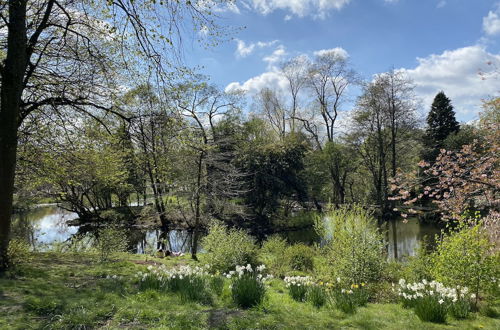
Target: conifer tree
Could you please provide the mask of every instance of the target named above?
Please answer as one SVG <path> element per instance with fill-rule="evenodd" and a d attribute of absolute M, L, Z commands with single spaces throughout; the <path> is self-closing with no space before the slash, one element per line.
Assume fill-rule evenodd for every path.
<path fill-rule="evenodd" d="M 460 128 L 460 126 L 455 117 L 455 113 L 453 107 L 449 98 L 445 95 L 443 91 L 440 91 L 435 97 L 431 107 L 431 109 L 427 117 L 427 122 L 428 126 L 426 132 L 426 139 L 425 143 L 430 150 L 428 152 L 428 160 L 434 160 L 442 147 L 445 140 L 450 134 L 458 132 Z"/>

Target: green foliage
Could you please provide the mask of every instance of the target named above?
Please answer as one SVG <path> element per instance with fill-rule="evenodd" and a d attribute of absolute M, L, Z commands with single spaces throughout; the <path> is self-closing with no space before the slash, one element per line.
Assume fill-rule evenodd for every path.
<path fill-rule="evenodd" d="M 490 289 L 497 285 L 495 279 L 499 277 L 499 273 L 500 269 L 499 256 L 491 253 L 491 244 L 479 224 L 472 227 L 467 227 L 461 224 L 458 229 L 445 234 L 444 232 L 442 241 L 438 245 L 433 257 L 433 267 L 431 273 L 435 279 L 449 286 L 466 286 L 478 295 L 481 291 Z"/>
<path fill-rule="evenodd" d="M 423 297 L 415 300 L 414 307 L 415 314 L 423 321 L 429 322 L 440 323 L 444 323 L 446 320 L 448 305 L 445 303 L 440 303 L 439 300 L 440 298 L 436 295 L 426 295 Z"/>
<path fill-rule="evenodd" d="M 265 241 L 264 241 L 260 250 L 259 257 L 262 263 L 266 265 L 270 269 L 271 273 L 277 276 L 284 276 L 289 269 L 283 257 L 288 245 L 286 239 L 278 235 L 272 235 Z"/>
<path fill-rule="evenodd" d="M 218 296 L 221 296 L 223 292 L 224 286 L 224 278 L 220 276 L 217 275 L 215 276 L 210 277 L 209 281 L 209 285 L 212 292 Z"/>
<path fill-rule="evenodd" d="M 208 290 L 208 286 L 207 279 L 201 276 L 190 276 L 178 286 L 178 291 L 180 295 L 182 301 L 191 301 L 198 302 L 202 304 L 210 304 L 212 301 L 211 296 Z"/>
<path fill-rule="evenodd" d="M 31 297 L 24 302 L 24 308 L 28 311 L 32 312 L 40 316 L 55 315 L 61 312 L 64 308 L 64 303 L 51 297 Z"/>
<path fill-rule="evenodd" d="M 28 243 L 24 240 L 20 239 L 12 239 L 9 243 L 8 249 L 7 253 L 10 266 L 14 268 L 17 266 L 31 262 L 32 258 L 32 253 L 31 248 Z"/>
<path fill-rule="evenodd" d="M 321 285 L 311 285 L 308 290 L 307 293 L 307 299 L 313 306 L 317 308 L 321 308 L 326 303 L 327 299 L 326 293 L 324 289 Z"/>
<path fill-rule="evenodd" d="M 353 284 L 347 288 L 343 288 L 340 285 L 335 287 L 329 291 L 329 297 L 330 303 L 334 304 L 338 309 L 345 313 L 350 314 L 356 312 L 357 308 L 362 306 L 366 306 L 368 302 L 369 296 L 368 291 L 364 284 Z"/>
<path fill-rule="evenodd" d="M 249 191 L 245 197 L 246 204 L 248 204 L 255 213 L 257 219 L 267 225 L 270 218 L 279 208 L 281 199 L 296 195 L 299 200 L 305 200 L 306 196 L 306 191 L 305 184 L 300 175 L 304 167 L 303 161 L 306 149 L 304 144 L 291 138 L 285 142 L 249 148 L 241 160 L 241 166 L 248 175 L 246 179 L 246 183 Z"/>
<path fill-rule="evenodd" d="M 416 252 L 415 256 L 409 257 L 408 264 L 405 270 L 405 273 L 398 277 L 401 278 L 406 278 L 412 281 L 420 281 L 424 279 L 434 278 L 431 273 L 433 264 L 433 256 L 427 247 L 422 243 L 426 240 L 424 239 L 419 247 Z"/>
<path fill-rule="evenodd" d="M 103 227 L 98 229 L 96 237 L 94 244 L 94 248 L 97 250 L 101 262 L 109 261 L 114 253 L 122 252 L 126 251 L 128 245 L 127 238 L 126 234 L 124 230 L 117 227 L 111 226 Z"/>
<path fill-rule="evenodd" d="M 207 253 L 205 259 L 207 263 L 211 265 L 212 269 L 222 272 L 226 272 L 241 264 L 255 264 L 257 249 L 254 239 L 244 231 L 239 229 L 230 229 L 222 223 L 214 221 L 210 226 L 208 234 L 202 240 L 202 245 Z"/>
<path fill-rule="evenodd" d="M 428 146 L 438 150 L 442 147 L 444 140 L 451 134 L 459 131 L 460 126 L 455 118 L 455 114 L 449 98 L 441 91 L 435 97 L 427 118 L 427 124 L 428 124 L 426 141 Z"/>
<path fill-rule="evenodd" d="M 339 277 L 348 279 L 353 283 L 358 283 L 374 281 L 380 278 L 385 261 L 384 246 L 384 240 L 377 227 L 375 219 L 368 212 L 358 205 L 350 207 L 344 206 L 338 209 L 331 210 L 324 215 L 319 216 L 316 220 L 315 228 L 319 235 L 327 242 L 324 248 L 325 254 L 331 267 L 330 277 L 335 278 Z"/>
<path fill-rule="evenodd" d="M 310 247 L 301 243 L 300 243 L 289 246 L 285 249 L 283 258 L 285 263 L 290 269 L 294 270 L 305 271 L 309 271 L 313 270 L 314 266 L 314 250 Z"/>
<path fill-rule="evenodd" d="M 236 277 L 232 282 L 231 291 L 233 301 L 240 307 L 244 308 L 248 308 L 256 306 L 260 304 L 263 300 L 265 296 L 266 290 L 265 285 L 262 281 L 257 278 L 257 272 L 245 272 L 240 276 Z"/>

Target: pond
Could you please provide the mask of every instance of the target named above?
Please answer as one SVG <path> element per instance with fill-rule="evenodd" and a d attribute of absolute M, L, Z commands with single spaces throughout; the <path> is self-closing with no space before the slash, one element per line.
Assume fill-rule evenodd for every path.
<path fill-rule="evenodd" d="M 13 236 L 24 239 L 37 250 L 45 250 L 51 245 L 69 240 L 80 231 L 77 226 L 67 226 L 66 221 L 78 218 L 76 214 L 65 210 L 55 205 L 41 205 L 33 209 L 13 216 Z M 416 218 L 405 221 L 397 220 L 386 222 L 381 225 L 381 230 L 385 233 L 388 244 L 387 249 L 389 259 L 403 260 L 406 256 L 413 256 L 423 241 L 433 244 L 434 235 L 439 233 L 440 229 L 436 225 L 420 223 Z M 161 232 L 155 229 L 131 228 L 129 232 L 129 238 L 132 243 L 132 250 L 136 253 L 152 253 L 156 248 Z M 189 246 L 190 234 L 184 230 L 174 230 L 169 233 L 170 250 L 177 252 L 189 252 Z M 308 244 L 320 241 L 312 228 L 298 230 L 281 233 L 292 243 L 301 242 Z"/>

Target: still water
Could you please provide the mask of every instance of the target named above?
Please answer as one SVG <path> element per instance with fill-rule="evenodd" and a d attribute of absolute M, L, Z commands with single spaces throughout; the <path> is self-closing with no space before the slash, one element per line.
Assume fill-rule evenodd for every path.
<path fill-rule="evenodd" d="M 14 215 L 13 220 L 13 233 L 14 237 L 22 238 L 29 242 L 35 249 L 43 251 L 47 249 L 51 244 L 63 242 L 70 240 L 72 236 L 78 233 L 79 227 L 66 225 L 66 221 L 77 218 L 76 214 L 62 209 L 55 205 L 43 205 L 26 212 Z M 421 223 L 416 219 L 409 219 L 406 223 L 396 220 L 383 223 L 380 228 L 386 234 L 388 258 L 392 259 L 403 260 L 408 256 L 413 256 L 420 245 L 424 240 L 432 244 L 435 235 L 441 230 L 434 225 Z M 151 253 L 155 251 L 160 234 L 159 230 L 136 228 L 132 228 L 129 233 L 129 238 L 132 243 L 132 250 L 137 253 Z M 174 230 L 169 233 L 168 241 L 170 250 L 177 252 L 188 252 L 190 236 L 188 232 L 183 230 Z M 320 241 L 313 229 L 304 229 L 282 233 L 290 242 L 303 242 L 308 244 Z"/>

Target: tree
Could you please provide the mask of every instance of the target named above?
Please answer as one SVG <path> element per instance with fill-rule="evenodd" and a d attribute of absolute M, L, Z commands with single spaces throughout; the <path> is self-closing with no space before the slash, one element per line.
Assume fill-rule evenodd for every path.
<path fill-rule="evenodd" d="M 191 171 L 186 170 L 184 184 L 186 188 L 183 192 L 189 202 L 191 216 L 188 222 L 192 232 L 191 249 L 192 258 L 197 260 L 198 245 L 201 229 L 208 224 L 211 217 L 224 220 L 236 214 L 241 214 L 245 211 L 235 203 L 235 199 L 243 194 L 240 182 L 244 174 L 239 171 L 233 161 L 235 151 L 231 144 L 231 117 L 238 112 L 238 96 L 225 93 L 217 88 L 204 82 L 202 77 L 196 76 L 196 83 L 188 82 L 179 85 L 174 100 L 176 106 L 180 114 L 186 118 L 187 124 L 186 130 L 188 134 L 184 136 L 184 142 L 188 149 L 186 154 L 187 166 Z"/>
<path fill-rule="evenodd" d="M 397 173 L 397 168 L 401 166 L 409 147 L 414 148 L 412 136 L 417 123 L 415 114 L 416 110 L 416 101 L 413 93 L 414 85 L 403 73 L 392 70 L 388 72 L 377 75 L 374 81 L 365 86 L 363 93 L 359 98 L 353 118 L 356 132 L 351 135 L 356 148 L 362 157 L 364 164 L 371 174 L 376 201 L 384 214 L 390 209 L 388 186 L 389 179 L 395 177 Z"/>
<path fill-rule="evenodd" d="M 195 31 L 202 29 L 212 34 L 217 27 L 212 15 L 213 8 L 224 0 L 207 3 L 170 1 L 165 2 L 120 0 L 108 2 L 95 1 L 83 2 L 71 0 L 58 1 L 54 0 L 33 1 L 27 0 L 9 0 L 0 9 L 0 39 L 5 57 L 0 64 L 1 85 L 0 94 L 0 271 L 8 266 L 7 250 L 9 242 L 19 128 L 31 113 L 70 107 L 76 112 L 84 112 L 92 116 L 92 111 L 103 110 L 119 114 L 110 107 L 115 65 L 110 60 L 109 53 L 121 54 L 132 52 L 143 55 L 158 72 L 165 72 L 168 65 L 173 63 L 180 45 L 182 24 L 184 19 L 194 26 Z M 125 67 L 131 67 L 131 56 L 122 59 Z"/>
<path fill-rule="evenodd" d="M 485 107 L 487 111 L 480 122 L 480 126 L 484 132 L 484 140 L 475 140 L 472 144 L 464 145 L 460 151 L 449 151 L 442 149 L 433 164 L 422 160 L 419 165 L 423 170 L 406 173 L 400 173 L 395 179 L 391 188 L 397 193 L 393 199 L 403 201 L 403 208 L 410 208 L 404 212 L 411 214 L 418 212 L 412 208 L 418 202 L 428 198 L 437 205 L 444 219 L 459 220 L 466 210 L 480 210 L 484 215 L 495 214 L 498 219 L 500 201 L 498 193 L 500 189 L 500 172 L 498 168 L 498 155 L 500 148 L 500 130 L 498 121 L 488 119 L 492 111 L 499 111 L 498 103 L 486 103 Z"/>
<path fill-rule="evenodd" d="M 449 135 L 458 132 L 460 128 L 459 124 L 456 120 L 454 111 L 450 99 L 445 95 L 443 91 L 440 91 L 435 97 L 431 107 L 431 109 L 427 117 L 426 144 L 431 150 L 429 154 L 426 158 L 429 160 L 434 160 L 442 147 L 444 142 Z"/>
<path fill-rule="evenodd" d="M 334 140 L 334 126 L 343 102 L 346 96 L 347 88 L 357 82 L 357 75 L 350 66 L 348 61 L 344 54 L 333 51 L 319 55 L 309 68 L 307 84 L 310 90 L 312 91 L 319 110 L 319 113 L 323 121 L 324 128 L 328 142 Z"/>

